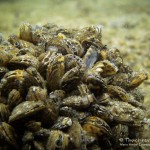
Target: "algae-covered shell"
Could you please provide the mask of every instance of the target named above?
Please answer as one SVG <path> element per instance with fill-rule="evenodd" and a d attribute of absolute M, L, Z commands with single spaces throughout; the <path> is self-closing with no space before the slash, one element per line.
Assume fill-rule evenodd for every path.
<path fill-rule="evenodd" d="M 67 128 L 71 126 L 72 126 L 72 119 L 68 117 L 64 117 L 62 116 L 61 118 L 60 116 L 52 127 L 52 129 L 56 129 L 54 130 L 58 129 L 56 130 L 62 130 Z"/>
<path fill-rule="evenodd" d="M 129 88 L 133 89 L 139 86 L 143 81 L 148 79 L 148 77 L 147 73 L 143 72 L 137 72 L 139 73 L 134 73 L 130 80 L 129 87 Z"/>
<path fill-rule="evenodd" d="M 0 50 L 0 66 L 6 66 L 11 58 L 9 53 L 3 50 Z"/>
<path fill-rule="evenodd" d="M 19 34 L 20 32 L 19 38 L 20 36 L 20 39 L 27 41 L 32 42 L 32 26 L 28 23 L 23 23 L 20 27 L 20 31 Z"/>
<path fill-rule="evenodd" d="M 70 139 L 70 148 L 75 149 L 79 149 L 86 150 L 86 143 L 85 134 L 83 129 L 79 122 L 77 120 L 73 120 L 73 123 L 71 127 L 69 128 L 68 133 L 70 137 L 71 141 Z"/>
<path fill-rule="evenodd" d="M 138 108 L 135 107 L 128 103 L 120 101 L 118 101 L 112 100 L 114 101 L 110 101 L 108 105 L 107 104 L 106 109 L 108 109 L 111 113 L 118 121 L 118 123 L 127 124 L 129 126 L 139 126 L 141 125 L 141 121 L 144 119 L 145 115 L 144 111 L 142 109 Z"/>
<path fill-rule="evenodd" d="M 0 136 L 3 144 L 3 141 L 5 144 L 5 142 L 12 147 L 16 149 L 19 149 L 19 146 L 17 142 L 18 142 L 17 135 L 13 127 L 7 123 L 5 122 L 1 122 L 0 125 Z"/>
<path fill-rule="evenodd" d="M 20 91 L 21 91 L 26 87 L 22 87 L 24 81 L 26 76 L 27 76 L 27 72 L 25 70 L 21 70 L 17 69 L 17 70 L 10 71 L 5 74 L 1 81 L 1 89 L 2 95 L 8 95 L 9 93 L 12 89 L 16 89 Z"/>
<path fill-rule="evenodd" d="M 33 115 L 42 110 L 46 107 L 45 106 L 43 102 L 44 101 L 26 101 L 24 102 L 23 102 L 16 106 L 13 110 L 9 118 L 9 122 L 12 122 L 17 121 L 26 117 Z"/>
<path fill-rule="evenodd" d="M 108 136 L 111 136 L 112 132 L 111 134 L 111 129 L 109 125 L 102 119 L 98 117 L 94 116 L 90 116 L 86 118 L 82 127 L 83 127 L 84 130 L 91 134 L 95 136 L 102 136 L 104 134 Z"/>
<path fill-rule="evenodd" d="M 87 108 L 92 104 L 94 100 L 93 95 L 87 94 L 89 95 L 83 96 L 71 96 L 64 99 L 63 98 L 62 106 L 69 106 L 73 108 L 80 109 Z"/>
<path fill-rule="evenodd" d="M 6 67 L 0 67 L 0 81 L 2 79 L 5 74 L 9 71 Z"/>
<path fill-rule="evenodd" d="M 60 81 L 63 76 L 65 73 L 65 66 L 64 62 L 65 60 L 63 55 L 61 54 L 56 54 L 49 62 L 47 69 L 47 73 L 46 75 L 48 86 L 49 89 L 53 91 L 54 90 L 60 89 L 59 88 Z"/>
<path fill-rule="evenodd" d="M 118 98 L 118 100 L 124 101 L 128 102 L 130 97 L 129 98 L 129 94 L 122 88 L 118 86 L 109 85 L 107 86 L 108 92 L 108 93 L 111 97 L 116 98 L 114 97 Z"/>
<path fill-rule="evenodd" d="M 101 74 L 103 75 L 101 76 L 108 76 L 115 75 L 118 71 L 119 70 L 117 66 L 112 62 L 111 62 L 108 60 L 103 60 L 102 62 L 104 65 L 104 67 L 102 67 L 103 71 Z"/>
<path fill-rule="evenodd" d="M 12 69 L 18 69 L 18 68 L 22 69 L 27 68 L 31 66 L 36 68 L 36 70 L 39 66 L 39 63 L 37 58 L 31 55 L 26 54 L 24 55 L 16 56 L 11 59 L 8 64 L 8 67 Z"/>
<path fill-rule="evenodd" d="M 7 122 L 10 115 L 10 111 L 8 107 L 8 105 L 1 103 L 0 104 L 0 122 Z"/>
<path fill-rule="evenodd" d="M 42 87 L 36 86 L 31 86 L 28 91 L 26 98 L 26 100 L 33 101 L 37 101 L 41 100 L 42 101 L 46 99 L 47 95 L 47 90 L 45 89 L 40 88 Z"/>
<path fill-rule="evenodd" d="M 51 130 L 49 138 L 48 138 L 46 146 L 46 150 L 51 149 L 59 149 L 63 150 L 67 149 L 69 142 L 69 135 L 65 133 L 61 132 L 63 131 L 57 130 Z"/>
<path fill-rule="evenodd" d="M 28 130 L 32 132 L 36 132 L 40 130 L 41 128 L 41 124 L 43 123 L 39 122 L 35 121 L 36 120 L 32 120 L 30 121 L 26 123 L 25 122 L 25 126 L 27 129 Z"/>

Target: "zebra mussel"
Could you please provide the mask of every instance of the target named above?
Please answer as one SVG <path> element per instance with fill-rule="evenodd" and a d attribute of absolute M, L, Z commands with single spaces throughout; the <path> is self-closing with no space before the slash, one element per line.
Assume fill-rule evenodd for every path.
<path fill-rule="evenodd" d="M 139 133 L 144 126 L 143 123 L 145 119 L 145 109 L 143 105 L 143 96 L 138 89 L 139 85 L 148 78 L 146 72 L 134 72 L 130 67 L 125 65 L 118 49 L 108 47 L 102 43 L 101 25 L 86 27 L 82 29 L 66 29 L 50 23 L 42 26 L 35 26 L 25 23 L 20 26 L 20 31 L 19 36 L 11 35 L 8 40 L 0 43 L 0 133 L 0 149 L 11 150 L 68 150 L 72 149 L 77 150 L 107 150 L 121 150 L 122 148 L 118 143 L 119 137 L 129 137 L 138 138 Z M 125 136 L 120 134 L 125 132 Z M 133 134 L 135 130 L 137 134 Z M 130 132 L 132 128 L 132 135 Z"/>

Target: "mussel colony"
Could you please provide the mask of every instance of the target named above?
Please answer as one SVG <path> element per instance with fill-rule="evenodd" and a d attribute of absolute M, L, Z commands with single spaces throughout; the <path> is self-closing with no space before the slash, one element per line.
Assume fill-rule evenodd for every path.
<path fill-rule="evenodd" d="M 125 65 L 118 49 L 116 48 L 108 48 L 102 43 L 101 26 L 91 26 L 80 29 L 68 29 L 52 24 L 48 24 L 41 26 L 35 26 L 25 23 L 20 26 L 20 32 L 19 36 L 15 35 L 10 35 L 8 41 L 0 36 L 0 127 L 0 150 L 72 150 L 115 150 L 124 149 L 120 145 L 119 138 L 137 138 L 142 136 L 145 116 L 145 109 L 143 105 L 144 97 L 141 93 L 138 87 L 143 81 L 147 79 L 147 74 L 144 72 L 134 72 L 129 66 Z M 127 142 L 123 140 L 122 143 Z"/>

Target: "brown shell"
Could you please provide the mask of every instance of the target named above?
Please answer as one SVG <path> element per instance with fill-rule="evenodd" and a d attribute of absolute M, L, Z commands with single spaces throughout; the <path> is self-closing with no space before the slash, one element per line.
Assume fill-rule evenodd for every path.
<path fill-rule="evenodd" d="M 31 66 L 37 68 L 39 67 L 39 63 L 37 58 L 31 55 L 26 54 L 24 55 L 16 56 L 11 59 L 8 64 L 8 67 L 12 69 L 19 69 L 17 68 L 22 69 L 23 69 Z"/>
<path fill-rule="evenodd" d="M 7 123 L 5 122 L 1 122 L 0 127 L 0 134 L 2 138 L 1 140 L 3 144 L 4 143 L 6 142 L 8 146 L 8 144 L 12 145 L 10 146 L 18 150 L 19 148 L 19 147 L 17 143 L 17 139 L 18 141 L 17 136 L 17 135 L 13 127 Z"/>
<path fill-rule="evenodd" d="M 84 130 L 88 132 L 94 136 L 102 136 L 104 134 L 110 136 L 111 134 L 111 130 L 108 124 L 102 119 L 98 117 L 94 116 L 89 116 L 89 118 L 88 116 L 84 122 L 83 126 L 82 126 Z"/>
<path fill-rule="evenodd" d="M 143 72 L 138 72 L 140 73 L 135 73 L 131 79 L 129 84 L 129 88 L 133 89 L 139 86 L 143 81 L 148 79 L 148 77 L 147 73 Z"/>
<path fill-rule="evenodd" d="M 46 99 L 47 95 L 47 90 L 45 89 L 40 88 L 42 87 L 36 86 L 31 86 L 28 91 L 26 98 L 27 101 L 37 101 L 41 100 L 42 101 Z"/>
<path fill-rule="evenodd" d="M 51 132 L 46 145 L 46 149 L 54 149 L 61 148 L 59 149 L 63 150 L 67 149 L 69 142 L 69 138 L 68 134 L 66 134 L 59 130 L 51 130 Z"/>
<path fill-rule="evenodd" d="M 2 103 L 0 103 L 0 122 L 7 122 L 10 115 L 10 111 L 8 107 L 9 106 Z"/>
<path fill-rule="evenodd" d="M 50 60 L 47 68 L 47 72 L 46 79 L 47 77 L 48 88 L 51 90 L 55 90 L 59 89 L 60 81 L 63 76 L 65 72 L 64 56 L 62 54 L 58 54 L 51 60 Z"/>
<path fill-rule="evenodd" d="M 35 114 L 39 111 L 43 110 L 45 107 L 44 103 L 42 102 L 44 101 L 27 101 L 23 102 L 16 106 L 13 110 L 9 118 L 9 122 L 12 122 L 17 121 L 28 116 Z"/>

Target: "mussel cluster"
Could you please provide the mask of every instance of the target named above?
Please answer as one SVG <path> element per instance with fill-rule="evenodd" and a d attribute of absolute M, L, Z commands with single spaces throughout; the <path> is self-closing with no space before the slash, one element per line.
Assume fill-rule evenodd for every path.
<path fill-rule="evenodd" d="M 80 29 L 67 29 L 50 23 L 42 26 L 35 26 L 25 23 L 20 26 L 20 32 L 19 36 L 15 35 L 10 35 L 7 41 L 1 35 L 0 40 L 0 129 L 0 150 L 78 150 L 117 150 L 125 148 L 119 144 L 127 144 L 126 138 L 134 139 L 142 136 L 145 116 L 145 109 L 143 105 L 144 97 L 138 88 L 143 81 L 147 79 L 147 74 L 144 72 L 134 72 L 129 66 L 125 65 L 118 49 L 116 48 L 109 48 L 101 42 L 101 25 L 91 26 Z"/>

